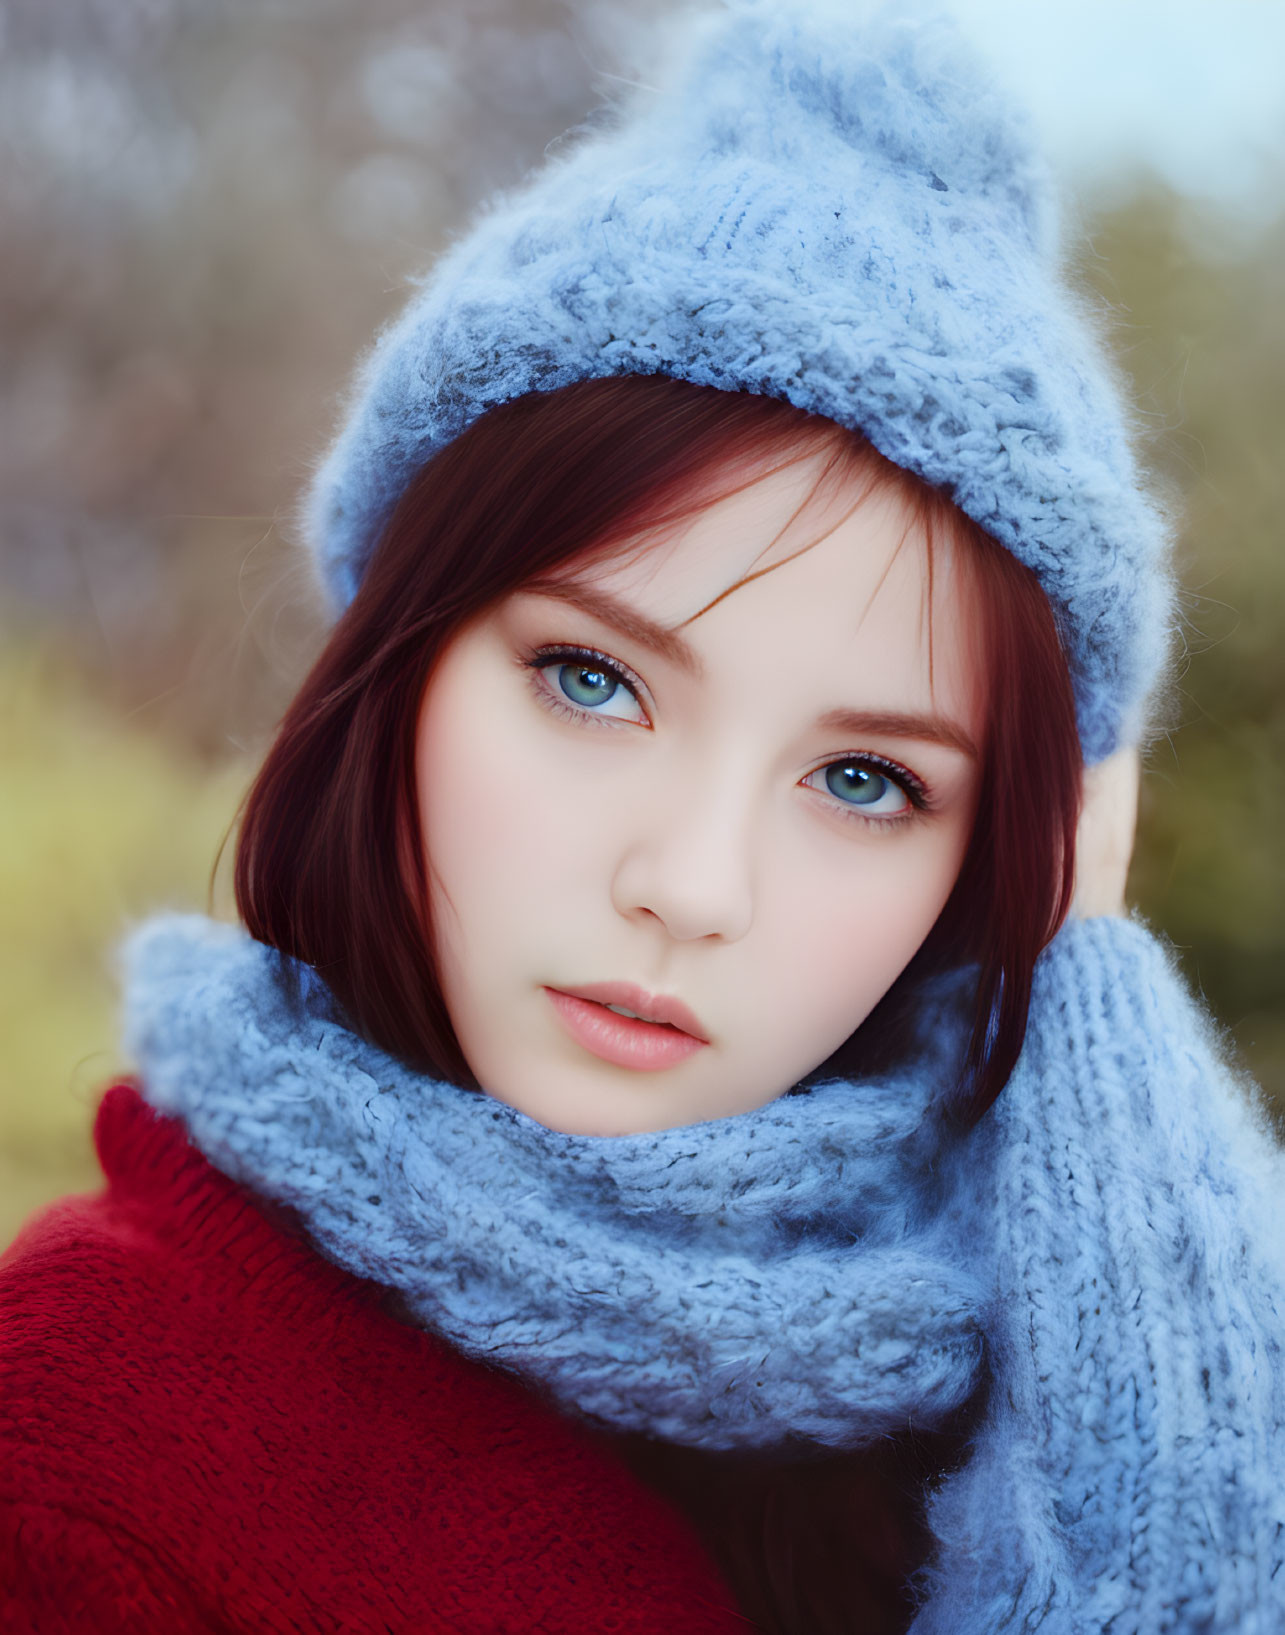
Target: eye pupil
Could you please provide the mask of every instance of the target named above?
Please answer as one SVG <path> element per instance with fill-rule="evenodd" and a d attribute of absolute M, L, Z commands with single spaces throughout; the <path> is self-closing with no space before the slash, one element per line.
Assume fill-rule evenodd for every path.
<path fill-rule="evenodd" d="M 832 794 L 851 804 L 873 804 L 880 800 L 890 787 L 889 780 L 866 767 L 849 762 L 840 762 L 828 768 L 826 774 L 826 784 Z"/>
<path fill-rule="evenodd" d="M 587 665 L 565 664 L 560 667 L 558 675 L 559 683 L 566 696 L 576 703 L 582 705 L 602 704 L 608 701 L 617 689 L 618 684 L 615 678 L 604 671 Z"/>

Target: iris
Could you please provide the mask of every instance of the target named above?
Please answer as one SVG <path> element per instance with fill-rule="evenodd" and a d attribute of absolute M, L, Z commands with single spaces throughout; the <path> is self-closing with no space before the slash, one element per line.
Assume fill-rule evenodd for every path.
<path fill-rule="evenodd" d="M 849 804 L 860 805 L 873 805 L 890 793 L 902 793 L 889 779 L 865 766 L 849 761 L 834 763 L 826 769 L 826 786 L 833 795 Z"/>
<path fill-rule="evenodd" d="M 617 690 L 619 683 L 615 677 L 603 670 L 575 664 L 563 664 L 558 671 L 559 685 L 568 698 L 582 707 L 590 707 L 608 702 Z"/>

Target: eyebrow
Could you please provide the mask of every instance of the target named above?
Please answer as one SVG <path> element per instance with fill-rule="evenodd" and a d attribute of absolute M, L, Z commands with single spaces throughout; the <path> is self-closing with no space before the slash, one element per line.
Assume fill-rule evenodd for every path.
<path fill-rule="evenodd" d="M 703 665 L 694 648 L 678 634 L 651 620 L 609 594 L 580 583 L 559 581 L 538 581 L 526 587 L 529 592 L 563 601 L 593 616 L 661 656 L 694 678 L 700 678 L 704 672 Z"/>
<path fill-rule="evenodd" d="M 956 723 L 938 715 L 885 711 L 857 711 L 837 708 L 826 713 L 818 720 L 818 728 L 824 732 L 844 735 L 893 737 L 935 743 L 954 750 L 975 761 L 980 759 L 978 748 L 969 734 Z"/>
<path fill-rule="evenodd" d="M 696 679 L 704 674 L 702 661 L 692 646 L 675 632 L 651 620 L 608 593 L 573 581 L 537 581 L 526 587 L 529 593 L 559 600 L 580 609 L 660 655 Z M 816 729 L 827 734 L 888 737 L 935 743 L 954 750 L 977 762 L 981 756 L 971 736 L 958 724 L 942 716 L 910 712 L 837 708 L 820 715 Z"/>

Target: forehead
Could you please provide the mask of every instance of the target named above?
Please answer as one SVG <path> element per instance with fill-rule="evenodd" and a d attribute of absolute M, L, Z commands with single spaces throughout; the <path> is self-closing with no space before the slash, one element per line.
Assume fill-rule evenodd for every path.
<path fill-rule="evenodd" d="M 686 641 L 696 653 L 734 638 L 747 643 L 843 644 L 896 652 L 903 681 L 908 665 L 919 666 L 931 690 L 939 667 L 979 671 L 981 611 L 966 559 L 949 528 L 930 531 L 908 492 L 870 466 L 837 470 L 821 450 L 761 476 L 752 475 L 675 526 L 626 538 L 559 577 L 613 598 Z"/>

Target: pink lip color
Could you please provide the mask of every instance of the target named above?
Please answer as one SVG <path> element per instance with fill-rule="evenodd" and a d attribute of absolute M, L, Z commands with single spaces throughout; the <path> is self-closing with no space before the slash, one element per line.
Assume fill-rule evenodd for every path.
<path fill-rule="evenodd" d="M 704 1043 L 708 1043 L 708 1035 L 699 1019 L 680 999 L 664 996 L 655 996 L 633 983 L 616 981 L 588 984 L 575 989 L 549 990 L 607 1006 L 614 1005 L 624 1007 L 650 1023 L 666 1023 Z"/>
<path fill-rule="evenodd" d="M 590 1053 L 610 1063 L 638 1070 L 659 1070 L 676 1065 L 706 1046 L 705 1040 L 668 1023 L 635 1020 L 606 1009 L 606 1002 L 624 1005 L 631 1009 L 679 1013 L 698 1026 L 692 1014 L 675 1001 L 647 1002 L 641 991 L 621 984 L 602 984 L 576 994 L 545 988 L 562 1023 L 572 1038 Z M 591 992 L 610 995 L 605 1003 L 583 996 Z"/>

